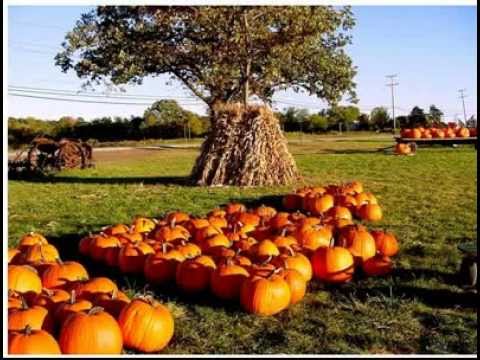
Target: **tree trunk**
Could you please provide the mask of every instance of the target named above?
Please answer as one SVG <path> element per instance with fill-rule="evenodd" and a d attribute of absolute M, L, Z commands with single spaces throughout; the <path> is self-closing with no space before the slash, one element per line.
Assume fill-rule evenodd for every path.
<path fill-rule="evenodd" d="M 216 105 L 212 112 L 212 128 L 201 148 L 201 152 L 191 173 L 191 181 L 197 185 L 208 186 L 235 185 L 240 186 L 284 185 L 295 183 L 300 180 L 296 164 L 287 147 L 287 142 L 281 131 L 278 121 L 268 107 L 253 105 L 245 106 L 239 103 Z"/>

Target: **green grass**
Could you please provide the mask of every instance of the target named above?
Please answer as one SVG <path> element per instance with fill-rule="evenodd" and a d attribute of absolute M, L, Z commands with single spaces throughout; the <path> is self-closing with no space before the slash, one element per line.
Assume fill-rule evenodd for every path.
<path fill-rule="evenodd" d="M 477 353 L 477 296 L 462 289 L 455 280 L 461 258 L 457 246 L 461 241 L 477 239 L 476 151 L 472 147 L 448 148 L 420 148 L 415 156 L 405 158 L 375 151 L 392 143 L 388 136 L 380 135 L 368 140 L 360 139 L 321 141 L 324 137 L 308 136 L 303 139 L 290 137 L 290 147 L 307 184 L 326 184 L 357 179 L 376 195 L 384 210 L 384 221 L 369 228 L 387 228 L 396 234 L 401 244 L 401 252 L 396 259 L 396 272 L 385 278 L 357 279 L 343 286 L 325 286 L 313 280 L 305 300 L 274 317 L 262 318 L 246 314 L 236 304 L 224 305 L 207 294 L 190 298 L 170 289 L 155 289 L 156 295 L 169 306 L 175 317 L 175 336 L 165 353 L 424 353 Z M 103 225 L 130 221 L 134 215 L 159 216 L 176 208 L 200 215 L 215 207 L 232 200 L 261 203 L 279 201 L 276 196 L 290 191 L 295 187 L 255 188 L 230 187 L 209 189 L 182 185 L 182 178 L 187 176 L 197 154 L 195 150 L 169 150 L 145 151 L 139 155 L 119 153 L 114 157 L 99 153 L 95 169 L 63 171 L 48 181 L 9 181 L 8 219 L 9 245 L 14 246 L 21 235 L 29 231 L 39 231 L 62 244 L 65 257 L 75 255 L 75 242 L 82 234 L 99 230 Z M 144 284 L 141 278 L 125 278 L 107 269 L 89 266 L 90 271 L 115 277 L 131 293 L 142 290 Z"/>

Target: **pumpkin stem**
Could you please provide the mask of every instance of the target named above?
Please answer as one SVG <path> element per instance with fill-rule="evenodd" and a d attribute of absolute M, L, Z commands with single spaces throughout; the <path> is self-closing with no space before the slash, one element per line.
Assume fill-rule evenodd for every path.
<path fill-rule="evenodd" d="M 76 301 L 76 292 L 75 290 L 71 290 L 70 299 L 70 304 L 74 304 Z"/>
<path fill-rule="evenodd" d="M 21 304 L 21 309 L 23 310 L 27 310 L 29 307 L 26 301 L 24 296 L 20 296 Z"/>
<path fill-rule="evenodd" d="M 265 265 L 267 264 L 272 260 L 273 256 L 271 255 L 269 255 L 267 259 L 263 262 L 262 261 L 261 265 Z"/>
<path fill-rule="evenodd" d="M 92 308 L 88 311 L 88 313 L 86 314 L 90 315 L 94 315 L 104 310 L 104 308 L 100 306 L 96 306 Z"/>
<path fill-rule="evenodd" d="M 289 245 L 288 245 L 284 248 L 286 248 L 290 256 L 294 256 L 295 254 L 295 253 L 291 246 Z"/>
<path fill-rule="evenodd" d="M 283 270 L 283 268 L 282 267 L 278 267 L 278 268 L 273 269 L 267 278 L 270 279 L 272 276 L 277 274 Z"/>
<path fill-rule="evenodd" d="M 173 228 L 175 227 L 176 219 L 177 218 L 173 217 L 170 224 L 170 227 Z"/>
<path fill-rule="evenodd" d="M 30 325 L 31 324 L 27 324 L 23 330 L 23 333 L 26 335 L 31 335 L 32 331 L 32 329 Z"/>
<path fill-rule="evenodd" d="M 52 290 L 45 287 L 43 287 L 42 290 L 44 292 L 48 295 L 46 296 L 51 296 L 53 295 L 53 291 Z"/>
<path fill-rule="evenodd" d="M 330 240 L 329 245 L 330 247 L 334 247 L 335 244 L 335 240 L 333 236 L 332 236 Z M 343 241 L 341 246 L 345 247 L 346 243 L 345 245 L 345 241 L 346 240 L 342 239 Z"/>

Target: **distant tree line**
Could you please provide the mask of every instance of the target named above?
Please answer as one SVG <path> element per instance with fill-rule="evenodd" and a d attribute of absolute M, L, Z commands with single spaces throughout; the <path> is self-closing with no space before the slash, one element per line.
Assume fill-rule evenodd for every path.
<path fill-rule="evenodd" d="M 132 116 L 128 118 L 118 117 L 104 117 L 86 121 L 80 117 L 65 116 L 57 120 L 43 120 L 32 117 L 22 118 L 8 117 L 8 136 L 9 146 L 14 148 L 30 142 L 35 136 L 45 135 L 57 138 L 66 137 L 103 142 L 108 141 L 155 139 L 187 138 L 202 137 L 207 133 L 210 125 L 208 117 L 199 115 L 184 109 L 174 100 L 159 100 L 145 110 L 143 116 Z M 355 131 L 359 130 L 386 131 L 393 129 L 393 121 L 386 107 L 375 107 L 369 114 L 361 113 L 359 108 L 354 106 L 338 106 L 315 113 L 311 113 L 306 109 L 290 107 L 281 112 L 276 113 L 283 130 L 287 132 L 322 133 L 333 131 Z M 443 112 L 434 105 L 430 105 L 428 113 L 416 105 L 408 115 L 396 117 L 396 128 L 424 126 L 431 126 L 442 122 Z M 476 118 L 472 116 L 463 126 L 476 126 Z"/>

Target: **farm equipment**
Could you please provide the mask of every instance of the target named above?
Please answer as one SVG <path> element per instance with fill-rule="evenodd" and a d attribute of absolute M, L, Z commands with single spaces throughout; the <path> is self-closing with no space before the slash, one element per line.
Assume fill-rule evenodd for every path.
<path fill-rule="evenodd" d="M 92 153 L 92 147 L 85 142 L 74 139 L 63 138 L 57 141 L 52 138 L 44 136 L 40 136 L 33 139 L 29 146 L 25 149 L 17 154 L 13 160 L 9 160 L 8 164 L 9 176 L 13 176 L 23 174 L 44 174 L 48 172 L 57 171 L 68 168 L 85 168 L 93 166 Z"/>

